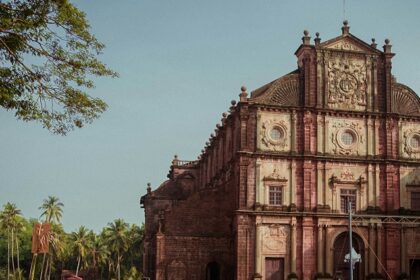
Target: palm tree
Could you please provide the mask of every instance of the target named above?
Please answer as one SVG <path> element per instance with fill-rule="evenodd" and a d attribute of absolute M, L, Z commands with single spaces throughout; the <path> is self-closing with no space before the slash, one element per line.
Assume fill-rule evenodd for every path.
<path fill-rule="evenodd" d="M 53 223 L 59 224 L 63 213 L 63 209 L 64 205 L 57 197 L 53 196 L 48 196 L 48 198 L 43 200 L 43 204 L 38 208 L 43 211 L 40 218 L 44 217 L 44 223 Z M 44 252 L 41 268 L 40 279 L 44 278 L 45 279 L 48 272 L 45 266 L 45 262 L 47 261 L 47 265 L 52 260 L 46 259 L 47 255 Z M 34 256 L 35 262 L 35 268 L 36 264 L 36 259 L 37 255 L 35 252 Z"/>
<path fill-rule="evenodd" d="M 63 203 L 59 201 L 59 198 L 52 196 L 48 196 L 48 198 L 43 200 L 43 204 L 38 208 L 43 211 L 40 218 L 45 217 L 45 222 L 52 223 L 56 222 L 55 223 L 59 224 L 62 217 L 64 204 Z"/>
<path fill-rule="evenodd" d="M 121 268 L 121 263 L 123 255 L 128 249 L 128 245 L 129 241 L 127 232 L 128 228 L 128 224 L 121 219 L 116 219 L 113 223 L 109 223 L 107 228 L 105 234 L 106 241 L 109 247 L 111 252 L 115 253 L 116 258 L 117 279 L 120 280 Z"/>
<path fill-rule="evenodd" d="M 0 214 L 1 227 L 7 230 L 8 250 L 7 260 L 8 266 L 7 270 L 8 276 L 8 280 L 10 276 L 10 262 L 11 264 L 14 277 L 16 277 L 16 272 L 14 256 L 15 255 L 14 251 L 14 247 L 16 244 L 17 258 L 17 263 L 18 267 L 19 279 L 21 278 L 20 266 L 19 253 L 19 243 L 17 237 L 17 232 L 22 228 L 22 224 L 20 220 L 21 216 L 21 210 L 17 208 L 15 204 L 9 202 L 4 205 L 3 211 Z"/>
<path fill-rule="evenodd" d="M 78 230 L 77 232 L 73 232 L 71 235 L 71 239 L 73 243 L 74 247 L 74 249 L 77 253 L 78 257 L 77 259 L 77 263 L 76 276 L 78 276 L 80 265 L 82 262 L 82 266 L 87 266 L 86 258 L 91 248 L 91 242 L 90 238 L 91 232 L 83 226 L 81 226 Z"/>

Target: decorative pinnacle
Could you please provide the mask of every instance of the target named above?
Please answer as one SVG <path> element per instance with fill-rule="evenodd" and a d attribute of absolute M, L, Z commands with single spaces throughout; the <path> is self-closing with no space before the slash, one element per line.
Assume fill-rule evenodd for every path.
<path fill-rule="evenodd" d="M 177 160 L 178 159 L 178 155 L 176 153 L 174 156 L 174 160 Z"/>
<path fill-rule="evenodd" d="M 232 106 L 235 106 L 236 105 L 236 101 L 234 100 L 232 100 L 231 103 Z"/>
<path fill-rule="evenodd" d="M 225 118 L 227 117 L 227 113 L 225 111 L 223 114 L 222 112 L 222 117 Z"/>
<path fill-rule="evenodd" d="M 310 45 L 310 36 L 308 36 L 309 34 L 310 33 L 306 30 L 304 30 L 303 34 L 305 35 L 302 38 L 303 45 Z"/>
<path fill-rule="evenodd" d="M 318 32 L 315 33 L 316 37 L 315 40 L 314 38 L 315 44 L 316 46 L 320 44 L 321 38 L 319 37 L 320 33 Z"/>
<path fill-rule="evenodd" d="M 385 39 L 385 45 L 383 47 L 385 53 L 391 53 L 391 49 L 392 45 L 391 46 L 390 41 L 389 39 Z"/>
<path fill-rule="evenodd" d="M 151 183 L 147 183 L 147 192 L 148 194 L 151 193 Z"/>
<path fill-rule="evenodd" d="M 349 21 L 345 20 L 343 22 L 343 27 L 341 28 L 342 30 L 342 35 L 348 35 L 349 33 L 350 26 L 349 28 L 348 23 L 348 22 Z"/>
<path fill-rule="evenodd" d="M 242 86 L 241 89 L 241 93 L 239 94 L 240 100 L 240 102 L 246 102 L 247 100 L 247 91 L 246 93 L 247 88 L 244 86 Z"/>
<path fill-rule="evenodd" d="M 376 42 L 375 38 L 370 39 L 372 40 L 371 46 L 374 48 L 376 48 L 377 45 Z"/>

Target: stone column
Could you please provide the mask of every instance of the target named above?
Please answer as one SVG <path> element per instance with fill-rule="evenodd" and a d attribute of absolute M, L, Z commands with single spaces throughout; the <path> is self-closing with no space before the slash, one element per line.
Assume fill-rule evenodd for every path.
<path fill-rule="evenodd" d="M 261 160 L 259 159 L 256 160 L 255 175 L 255 194 L 256 198 L 255 199 L 256 204 L 262 204 L 262 200 L 261 191 L 260 180 Z"/>
<path fill-rule="evenodd" d="M 296 153 L 296 119 L 297 119 L 296 115 L 296 111 L 292 111 L 291 116 L 291 151 L 292 153 Z"/>
<path fill-rule="evenodd" d="M 326 262 L 325 269 L 326 270 L 325 272 L 331 275 L 333 275 L 333 252 L 331 252 L 330 247 L 331 229 L 330 225 L 325 225 L 325 232 L 326 230 L 325 237 L 325 251 L 324 249 Z"/>
<path fill-rule="evenodd" d="M 324 167 L 322 162 L 317 162 L 317 195 L 316 193 L 317 199 L 317 206 L 322 205 L 323 205 L 323 194 L 324 190 L 323 186 L 323 171 Z"/>
<path fill-rule="evenodd" d="M 261 222 L 257 221 L 256 225 L 255 242 L 255 270 L 254 279 L 262 279 L 262 270 L 261 263 L 262 265 L 261 244 L 261 234 L 262 226 Z"/>
<path fill-rule="evenodd" d="M 290 259 L 291 257 L 290 264 L 290 273 L 296 273 L 296 219 L 294 218 L 292 218 L 291 229 L 291 236 Z"/>
<path fill-rule="evenodd" d="M 323 229 L 324 225 L 322 224 L 318 224 L 317 246 L 317 272 L 322 273 L 324 272 L 324 244 Z"/>
<path fill-rule="evenodd" d="M 290 189 L 290 194 L 291 198 L 290 199 L 290 203 L 296 205 L 296 175 L 295 177 L 296 171 L 296 163 L 293 159 L 291 162 L 291 171 L 290 182 L 291 180 Z"/>
<path fill-rule="evenodd" d="M 377 257 L 376 264 L 377 272 L 382 272 L 382 267 L 379 261 L 382 263 L 382 231 L 383 229 L 381 224 L 377 224 Z"/>
<path fill-rule="evenodd" d="M 368 254 L 369 254 L 368 258 L 369 262 L 369 267 L 368 269 L 369 273 L 374 273 L 375 271 L 375 263 L 376 259 L 373 251 L 375 248 L 374 243 L 375 245 L 375 231 L 374 224 L 372 223 L 370 223 L 368 228 L 369 240 L 370 249 Z"/>

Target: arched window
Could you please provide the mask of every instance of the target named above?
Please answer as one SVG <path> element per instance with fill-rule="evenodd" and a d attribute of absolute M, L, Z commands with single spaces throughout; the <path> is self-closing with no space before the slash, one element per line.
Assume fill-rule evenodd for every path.
<path fill-rule="evenodd" d="M 209 262 L 206 269 L 206 280 L 220 280 L 220 267 L 218 263 L 216 262 Z"/>

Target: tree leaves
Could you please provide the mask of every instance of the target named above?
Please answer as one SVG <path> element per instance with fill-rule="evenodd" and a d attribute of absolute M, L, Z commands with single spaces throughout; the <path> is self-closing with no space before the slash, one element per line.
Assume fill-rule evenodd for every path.
<path fill-rule="evenodd" d="M 55 133 L 64 135 L 76 127 L 81 127 L 99 117 L 106 109 L 106 104 L 102 100 L 89 96 L 86 91 L 94 87 L 93 77 L 107 76 L 112 77 L 117 77 L 117 73 L 111 70 L 97 58 L 105 46 L 90 33 L 90 27 L 86 19 L 85 13 L 79 10 L 67 0 L 11 0 L 0 4 L 0 105 L 7 110 L 14 110 L 17 118 L 26 121 L 37 121 L 42 123 L 44 127 Z"/>

